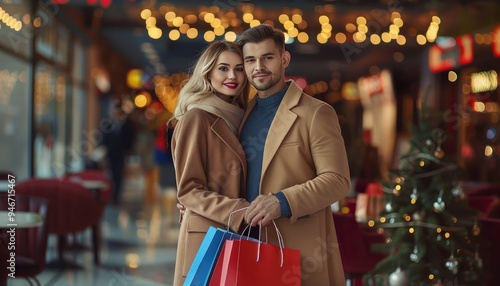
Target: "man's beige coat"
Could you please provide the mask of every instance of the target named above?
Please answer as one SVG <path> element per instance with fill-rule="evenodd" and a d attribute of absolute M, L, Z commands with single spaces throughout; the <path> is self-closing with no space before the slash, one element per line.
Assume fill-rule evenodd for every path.
<path fill-rule="evenodd" d="M 205 111 L 195 108 L 186 113 L 179 121 L 175 127 L 172 142 L 172 152 L 176 174 L 179 202 L 186 207 L 186 211 L 182 219 L 178 241 L 176 262 L 174 278 L 174 286 L 182 285 L 200 245 L 207 231 L 210 226 L 226 228 L 231 212 L 249 206 L 248 202 L 240 197 L 245 186 L 246 168 L 246 162 L 243 150 L 237 138 L 221 118 Z M 231 216 L 231 229 L 236 232 L 243 222 L 245 210 L 238 212 Z"/>
<path fill-rule="evenodd" d="M 292 214 L 290 218 L 281 218 L 276 220 L 277 226 L 283 237 L 285 247 L 301 250 L 301 263 L 302 285 L 309 286 L 336 286 L 345 285 L 345 279 L 330 206 L 347 195 L 350 185 L 350 177 L 346 152 L 336 112 L 331 106 L 304 93 L 295 83 L 291 82 L 272 123 L 265 144 L 261 178 L 260 193 L 266 195 L 282 191 L 290 204 Z M 282 277 L 285 283 L 297 281 L 297 276 L 291 271 Z M 269 240 L 277 244 L 273 224 L 267 227 Z M 250 101 L 243 120 L 247 118 L 256 103 L 255 98 Z"/>

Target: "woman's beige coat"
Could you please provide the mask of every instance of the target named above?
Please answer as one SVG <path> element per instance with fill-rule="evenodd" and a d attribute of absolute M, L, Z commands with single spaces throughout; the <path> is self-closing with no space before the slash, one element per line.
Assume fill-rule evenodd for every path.
<path fill-rule="evenodd" d="M 177 122 L 172 139 L 172 151 L 176 173 L 179 202 L 186 207 L 186 211 L 182 219 L 178 241 L 174 281 L 174 285 L 182 285 L 205 234 L 210 226 L 226 228 L 230 213 L 234 211 L 249 206 L 248 202 L 243 199 L 246 173 L 246 162 L 243 150 L 237 138 L 232 132 L 224 120 L 217 116 L 200 109 L 194 108 L 188 112 Z M 232 231 L 238 231 L 243 221 L 245 210 L 238 212 L 231 216 L 231 227 Z"/>
<path fill-rule="evenodd" d="M 295 83 L 291 82 L 272 123 L 265 143 L 261 178 L 260 193 L 266 195 L 282 191 L 290 204 L 292 217 L 276 219 L 277 226 L 283 237 L 285 247 L 301 250 L 301 263 L 302 285 L 309 286 L 333 286 L 346 285 L 330 205 L 346 196 L 350 186 L 350 177 L 345 147 L 336 113 L 331 106 L 304 93 Z M 282 277 L 284 282 L 293 282 L 299 280 L 292 270 L 291 271 Z M 277 243 L 272 224 L 268 227 L 270 242 Z M 243 120 L 245 120 L 256 103 L 254 98 L 248 106 Z"/>

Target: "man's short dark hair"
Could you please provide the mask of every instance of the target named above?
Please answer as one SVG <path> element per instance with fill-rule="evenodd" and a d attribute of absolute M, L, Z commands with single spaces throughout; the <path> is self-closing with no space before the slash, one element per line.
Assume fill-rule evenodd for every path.
<path fill-rule="evenodd" d="M 241 34 L 236 42 L 240 49 L 243 49 L 243 46 L 248 43 L 259 43 L 263 41 L 268 39 L 272 39 L 280 50 L 280 51 L 284 51 L 285 45 L 285 39 L 283 31 L 282 31 L 267 24 L 262 24 L 248 29 Z"/>

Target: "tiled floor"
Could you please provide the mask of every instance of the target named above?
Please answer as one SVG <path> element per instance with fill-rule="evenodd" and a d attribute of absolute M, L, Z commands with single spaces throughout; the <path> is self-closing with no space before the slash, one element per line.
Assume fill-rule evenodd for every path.
<path fill-rule="evenodd" d="M 156 202 L 148 206 L 144 202 L 144 177 L 137 175 L 126 179 L 122 202 L 119 206 L 108 206 L 105 211 L 102 223 L 101 263 L 97 267 L 93 262 L 93 256 L 90 248 L 86 250 L 68 249 L 66 253 L 66 258 L 77 263 L 84 268 L 77 270 L 59 270 L 48 267 L 37 277 L 42 285 L 51 286 L 91 286 L 95 285 L 104 286 L 127 286 L 142 285 L 147 286 L 172 285 L 178 230 L 178 214 L 175 208 L 175 196 L 158 195 Z M 53 261 L 57 256 L 56 236 L 50 235 L 47 252 L 47 262 Z M 70 237 L 71 241 L 77 241 L 90 246 L 90 230 L 76 236 L 76 238 Z M 8 279 L 8 286 L 29 285 L 27 281 L 21 278 Z"/>

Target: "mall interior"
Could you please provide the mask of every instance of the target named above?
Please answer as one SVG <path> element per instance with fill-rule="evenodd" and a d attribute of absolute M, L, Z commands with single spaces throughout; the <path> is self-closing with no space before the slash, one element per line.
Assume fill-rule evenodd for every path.
<path fill-rule="evenodd" d="M 235 41 L 244 30 L 263 23 L 285 31 L 286 48 L 292 59 L 285 72 L 287 80 L 293 80 L 309 95 L 330 104 L 337 113 L 348 158 L 351 188 L 345 198 L 331 205 L 347 285 L 499 285 L 500 221 L 500 5 L 496 0 L 296 0 L 292 1 L 234 0 L 195 1 L 177 0 L 0 0 L 0 204 L 2 285 L 146 285 L 173 285 L 179 226 L 176 178 L 166 123 L 172 116 L 180 91 L 203 48 L 215 40 Z M 303 278 L 309 266 L 302 264 Z"/>

